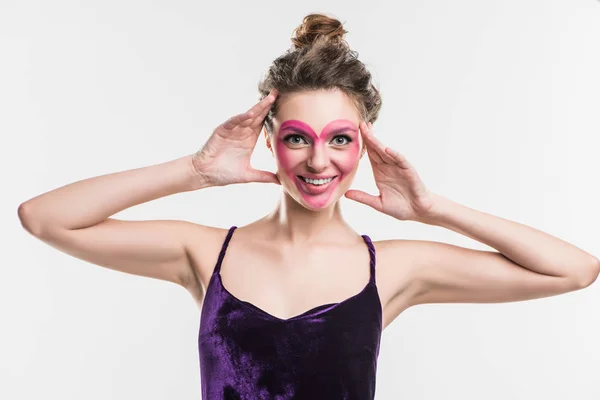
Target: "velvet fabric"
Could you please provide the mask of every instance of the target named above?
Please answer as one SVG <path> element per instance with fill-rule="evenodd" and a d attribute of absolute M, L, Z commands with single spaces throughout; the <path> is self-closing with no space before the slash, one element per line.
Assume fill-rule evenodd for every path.
<path fill-rule="evenodd" d="M 227 234 L 209 283 L 200 315 L 199 348 L 202 400 L 254 400 L 258 399 L 281 400 L 364 400 L 373 399 L 375 394 L 376 371 L 382 328 L 382 313 L 381 304 L 375 281 L 375 249 L 368 235 L 362 235 L 370 255 L 370 280 L 360 292 L 338 303 L 323 304 L 291 318 L 283 319 L 274 316 L 250 303 L 237 298 L 222 285 L 220 269 L 227 247 L 236 226 L 232 226 Z"/>

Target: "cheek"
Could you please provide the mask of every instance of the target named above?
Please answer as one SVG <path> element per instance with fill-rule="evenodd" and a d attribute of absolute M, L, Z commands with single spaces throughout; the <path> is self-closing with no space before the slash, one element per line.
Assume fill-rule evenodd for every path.
<path fill-rule="evenodd" d="M 344 175 L 350 174 L 356 167 L 359 160 L 359 144 L 357 141 L 353 141 L 348 147 L 345 151 L 341 152 L 336 159 L 336 163 L 338 167 Z"/>
<path fill-rule="evenodd" d="M 280 166 L 286 172 L 288 172 L 297 165 L 299 156 L 299 152 L 295 152 L 291 150 L 281 142 L 277 140 L 275 147 L 276 153 L 276 157 Z"/>

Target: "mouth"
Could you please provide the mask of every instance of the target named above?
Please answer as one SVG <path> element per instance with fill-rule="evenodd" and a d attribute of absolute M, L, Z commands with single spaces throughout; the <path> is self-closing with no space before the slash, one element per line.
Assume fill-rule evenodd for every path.
<path fill-rule="evenodd" d="M 306 194 L 313 195 L 317 195 L 322 194 L 326 192 L 331 188 L 335 187 L 338 180 L 338 175 L 333 176 L 326 179 L 312 179 L 297 175 L 297 185 L 301 191 Z"/>
<path fill-rule="evenodd" d="M 304 182 L 311 185 L 317 186 L 321 186 L 329 183 L 338 176 L 336 175 L 328 178 L 320 179 L 312 179 L 299 175 L 297 175 L 298 178 Z"/>

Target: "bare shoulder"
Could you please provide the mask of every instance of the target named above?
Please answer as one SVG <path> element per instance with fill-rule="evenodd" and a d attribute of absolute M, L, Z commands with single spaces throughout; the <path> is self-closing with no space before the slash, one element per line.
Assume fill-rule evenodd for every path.
<path fill-rule="evenodd" d="M 414 262 L 418 252 L 425 251 L 422 247 L 415 246 L 415 240 L 397 239 L 373 241 L 376 252 L 376 277 L 378 290 L 384 311 L 387 315 L 388 323 L 406 309 L 413 305 L 413 301 L 421 290 L 420 282 L 416 277 L 416 266 L 419 264 Z"/>
<path fill-rule="evenodd" d="M 408 239 L 388 239 L 374 242 L 378 256 L 378 275 L 381 275 L 382 289 L 388 292 L 390 301 L 403 310 L 418 303 L 416 299 L 425 290 L 424 265 L 432 264 L 441 259 L 448 256 L 448 249 L 459 248 L 459 247 L 444 243 L 426 240 Z"/>
<path fill-rule="evenodd" d="M 205 290 L 207 286 L 215 266 L 222 245 L 228 232 L 229 228 L 223 228 L 189 222 L 191 223 L 186 224 L 185 241 L 185 245 L 191 267 L 189 273 L 190 275 L 186 281 L 185 287 L 196 300 L 196 301 L 201 302 Z"/>

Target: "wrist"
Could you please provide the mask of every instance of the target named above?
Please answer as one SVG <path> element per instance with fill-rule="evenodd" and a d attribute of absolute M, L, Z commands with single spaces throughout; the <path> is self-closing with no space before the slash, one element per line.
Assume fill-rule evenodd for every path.
<path fill-rule="evenodd" d="M 185 165 L 185 169 L 184 173 L 185 179 L 186 191 L 192 191 L 201 189 L 206 188 L 211 186 L 207 181 L 204 175 L 195 167 L 194 163 L 195 153 L 184 157 L 182 157 L 182 161 Z"/>
<path fill-rule="evenodd" d="M 451 201 L 451 200 L 443 196 L 433 193 L 432 194 L 432 205 L 429 211 L 425 214 L 418 216 L 415 221 L 431 225 L 440 225 L 442 220 Z"/>

